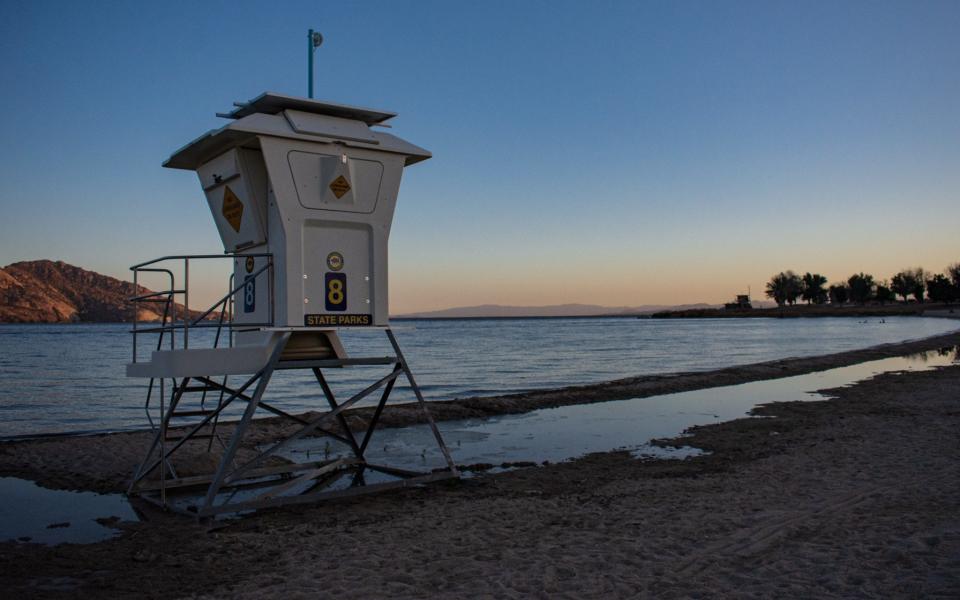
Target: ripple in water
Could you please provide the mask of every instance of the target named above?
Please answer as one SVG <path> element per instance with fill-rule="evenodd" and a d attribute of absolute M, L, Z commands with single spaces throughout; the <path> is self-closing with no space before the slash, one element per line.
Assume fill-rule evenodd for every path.
<path fill-rule="evenodd" d="M 396 335 L 428 400 L 507 393 L 597 382 L 638 375 L 703 370 L 784 358 L 825 354 L 941 334 L 958 329 L 955 320 L 911 317 L 886 317 L 883 324 L 879 319 L 831 318 L 803 319 L 717 319 L 657 320 L 626 318 L 576 319 L 430 320 L 397 322 Z M 4 357 L 0 374 L 0 436 L 91 430 L 109 430 L 145 427 L 143 407 L 147 382 L 124 377 L 124 369 L 132 354 L 128 324 L 82 324 L 78 325 L 0 325 L 0 357 Z M 284 372 L 276 374 L 267 393 L 271 402 L 294 414 L 326 405 L 310 373 Z M 361 367 L 329 371 L 329 379 L 338 397 L 344 399 L 384 373 L 382 368 Z M 352 356 L 389 355 L 390 347 L 381 330 L 345 332 L 343 341 Z M 211 346 L 213 331 L 191 332 L 192 347 Z M 413 401 L 411 390 L 398 382 L 394 400 Z M 142 356 L 146 359 L 148 343 L 144 342 Z"/>

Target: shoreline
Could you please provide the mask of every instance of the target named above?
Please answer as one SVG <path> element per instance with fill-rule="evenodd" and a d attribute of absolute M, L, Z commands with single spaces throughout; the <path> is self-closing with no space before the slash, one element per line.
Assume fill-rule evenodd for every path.
<path fill-rule="evenodd" d="M 960 305 L 928 302 L 923 304 L 849 305 L 838 307 L 819 305 L 797 305 L 789 307 L 763 307 L 746 310 L 740 309 L 726 309 L 721 306 L 689 309 L 618 313 L 603 313 L 579 315 L 526 315 L 438 317 L 401 315 L 390 317 L 390 322 L 431 321 L 535 320 L 598 319 L 669 319 L 673 318 L 696 319 L 761 318 L 846 317 L 853 318 L 898 316 L 917 317 L 960 318 Z M 0 321 L 0 325 L 123 325 L 132 326 L 133 321 L 72 321 Z M 156 324 L 159 320 L 140 320 L 141 324 Z"/>
<path fill-rule="evenodd" d="M 794 376 L 884 358 L 960 346 L 959 331 L 933 337 L 819 356 L 784 359 L 707 371 L 638 376 L 602 383 L 488 397 L 473 397 L 426 403 L 435 421 L 479 419 L 569 405 L 647 397 Z M 0 441 L 0 475 L 24 478 L 48 488 L 110 493 L 124 491 L 135 464 L 140 460 L 152 437 L 150 429 L 119 432 Z M 252 453 L 255 445 L 288 435 L 297 429 L 298 425 L 277 417 L 255 419 L 249 430 L 240 455 Z M 390 405 L 382 412 L 379 428 L 395 428 L 422 423 L 423 419 L 415 403 Z M 217 453 L 208 454 L 204 448 L 194 449 L 185 446 L 178 454 L 185 463 L 181 471 L 185 475 L 207 472 L 216 467 Z M 363 407 L 344 411 L 350 429 L 364 429 L 374 413 L 375 407 Z M 223 421 L 219 427 L 225 438 L 232 432 L 234 421 Z M 307 412 L 297 416 L 308 419 L 321 413 Z"/>
<path fill-rule="evenodd" d="M 629 597 L 671 597 L 741 595 L 768 597 L 954 597 L 960 590 L 960 444 L 960 364 L 928 371 L 885 373 L 848 387 L 826 390 L 827 400 L 778 402 L 760 405 L 746 418 L 690 428 L 682 437 L 658 441 L 663 445 L 693 445 L 710 453 L 682 460 L 635 459 L 627 451 L 595 454 L 568 462 L 324 504 L 271 510 L 208 530 L 180 517 L 157 515 L 149 522 L 120 524 L 121 536 L 85 546 L 0 543 L 0 586 L 33 597 L 161 597 L 315 597 L 318 592 L 349 599 L 376 596 L 465 598 L 518 596 Z M 317 558 L 337 557 L 327 569 L 315 570 Z M 270 564 L 270 569 L 249 569 L 250 564 Z"/>

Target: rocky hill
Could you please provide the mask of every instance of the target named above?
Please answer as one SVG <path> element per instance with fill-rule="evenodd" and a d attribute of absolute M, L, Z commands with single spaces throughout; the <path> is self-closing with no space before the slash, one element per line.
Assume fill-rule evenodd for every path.
<path fill-rule="evenodd" d="M 133 283 L 126 282 L 59 261 L 41 260 L 15 263 L 0 269 L 0 322 L 30 322 L 51 323 L 74 322 L 126 322 L 132 320 L 131 306 L 126 299 L 133 294 Z M 145 308 L 140 311 L 139 319 L 143 321 L 155 321 L 161 319 L 163 305 L 157 304 L 155 309 Z M 138 294 L 150 293 L 149 289 L 139 286 Z M 182 306 L 178 304 L 177 313 L 182 315 Z"/>

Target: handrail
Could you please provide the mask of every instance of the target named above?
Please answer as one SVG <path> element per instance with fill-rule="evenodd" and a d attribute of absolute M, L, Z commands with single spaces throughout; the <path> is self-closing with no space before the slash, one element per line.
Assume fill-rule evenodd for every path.
<path fill-rule="evenodd" d="M 172 260 L 195 259 L 218 259 L 244 257 L 272 257 L 272 254 L 267 253 L 233 254 L 226 253 L 217 255 L 216 254 L 198 255 L 169 255 L 147 261 L 131 266 L 130 270 L 135 271 L 140 270 L 144 270 L 143 267 L 162 262 Z"/>
<path fill-rule="evenodd" d="M 139 289 L 138 282 L 138 276 L 139 272 L 146 272 L 167 273 L 170 282 L 169 289 L 174 289 L 175 279 L 173 273 L 170 269 L 154 268 L 139 268 L 134 270 L 133 277 L 133 293 L 136 295 Z M 131 306 L 133 310 L 133 341 L 132 348 L 133 356 L 132 361 L 137 362 L 137 343 L 139 312 L 136 300 L 131 302 Z M 168 295 L 165 301 L 164 311 L 162 323 L 165 323 L 172 303 L 173 295 Z M 162 332 L 158 340 L 157 345 L 158 351 L 161 346 L 163 341 L 163 335 Z M 171 333 L 171 349 L 173 346 L 173 338 Z"/>
<path fill-rule="evenodd" d="M 169 332 L 173 329 L 183 330 L 185 325 L 181 324 L 164 326 L 144 327 L 139 328 L 137 332 L 142 334 L 151 333 Z M 232 329 L 244 329 L 256 327 L 264 327 L 262 328 L 272 327 L 272 324 L 268 322 L 251 322 L 253 323 L 233 324 Z M 212 329 L 222 327 L 217 321 L 212 321 L 208 323 L 202 323 L 195 325 L 191 325 L 189 329 Z M 230 328 L 229 322 L 222 325 Z"/>
<path fill-rule="evenodd" d="M 274 325 L 275 304 L 274 299 L 273 255 L 269 253 L 225 254 L 219 255 L 170 255 L 139 263 L 130 267 L 133 272 L 134 295 L 128 298 L 133 308 L 133 326 L 130 331 L 133 335 L 133 363 L 137 362 L 138 334 L 159 334 L 157 350 L 161 349 L 165 334 L 170 333 L 170 349 L 176 348 L 175 331 L 182 330 L 184 350 L 189 347 L 189 329 L 194 328 L 217 328 L 215 347 L 219 345 L 222 330 L 225 325 L 228 329 L 232 346 L 234 327 L 269 327 Z M 209 308 L 193 318 L 189 306 L 189 261 L 195 259 L 224 259 L 233 260 L 239 258 L 267 258 L 267 262 L 247 277 L 242 284 L 235 286 L 234 272 L 230 274 L 229 291 Z M 267 275 L 269 321 L 235 323 L 233 309 L 236 294 L 242 291 L 251 279 L 257 280 L 265 271 Z M 164 291 L 137 294 L 140 290 L 138 274 L 146 272 L 165 273 L 169 278 L 169 288 Z M 139 323 L 139 307 L 141 303 L 164 304 L 163 317 L 159 325 L 141 327 Z M 184 283 L 179 288 L 175 285 L 176 279 L 172 269 L 151 267 L 166 261 L 183 261 Z M 182 320 L 177 320 L 176 298 L 183 295 L 183 311 Z M 205 323 L 206 319 L 219 309 L 221 313 L 216 323 Z"/>
<path fill-rule="evenodd" d="M 215 308 L 220 305 L 225 303 L 229 298 L 245 287 L 247 282 L 245 281 L 243 284 L 233 289 L 229 292 L 213 305 L 205 312 L 193 321 L 194 326 L 205 318 L 214 311 Z M 262 272 L 272 267 L 272 263 L 268 263 L 250 275 L 250 277 L 255 278 Z"/>
<path fill-rule="evenodd" d="M 156 292 L 128 298 L 128 301 L 133 302 L 137 302 L 146 301 L 153 298 L 163 296 L 168 296 L 172 294 L 183 294 L 186 290 L 169 290 L 162 292 Z"/>

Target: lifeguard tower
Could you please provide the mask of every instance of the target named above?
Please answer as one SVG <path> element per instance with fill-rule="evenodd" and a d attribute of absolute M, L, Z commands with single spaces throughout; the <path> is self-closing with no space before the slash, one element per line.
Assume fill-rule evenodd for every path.
<path fill-rule="evenodd" d="M 429 159 L 431 153 L 381 129 L 394 113 L 266 92 L 222 115 L 230 124 L 206 133 L 177 151 L 164 163 L 165 167 L 196 171 L 225 250 L 223 255 L 169 256 L 132 266 L 134 286 L 133 362 L 127 366 L 127 376 L 148 379 L 146 414 L 159 414 L 153 441 L 132 479 L 129 492 L 161 506 L 200 517 L 352 495 L 459 476 L 388 322 L 388 240 L 404 167 Z M 364 456 L 394 386 L 398 378 L 406 377 L 446 466 L 423 472 L 370 463 Z M 312 371 L 324 411 L 307 418 L 290 414 L 266 400 L 270 379 L 278 370 Z M 189 306 L 190 265 L 217 259 L 232 261 L 232 274 L 224 296 L 207 310 L 196 314 L 177 305 Z M 327 369 L 382 365 L 389 371 L 344 401 L 337 400 L 324 374 Z M 280 459 L 284 450 L 307 436 L 327 436 L 350 447 L 350 456 L 298 463 Z M 391 356 L 349 357 L 338 333 L 347 327 L 384 331 L 392 349 Z M 286 422 L 281 438 L 266 444 L 251 433 L 254 415 L 265 412 Z M 210 473 L 178 474 L 178 456 L 197 452 L 198 447 L 212 454 Z M 346 411 L 378 390 L 380 398 L 359 429 L 348 424 Z M 135 319 L 146 302 L 162 306 L 160 323 L 146 324 Z M 168 290 L 149 294 L 139 285 L 147 276 L 167 278 Z M 231 405 L 244 407 L 238 421 L 227 426 L 219 420 Z M 144 361 L 143 336 L 156 336 Z M 184 495 L 195 499 L 192 504 L 170 499 Z M 364 475 L 373 473 L 381 475 L 373 484 Z"/>

